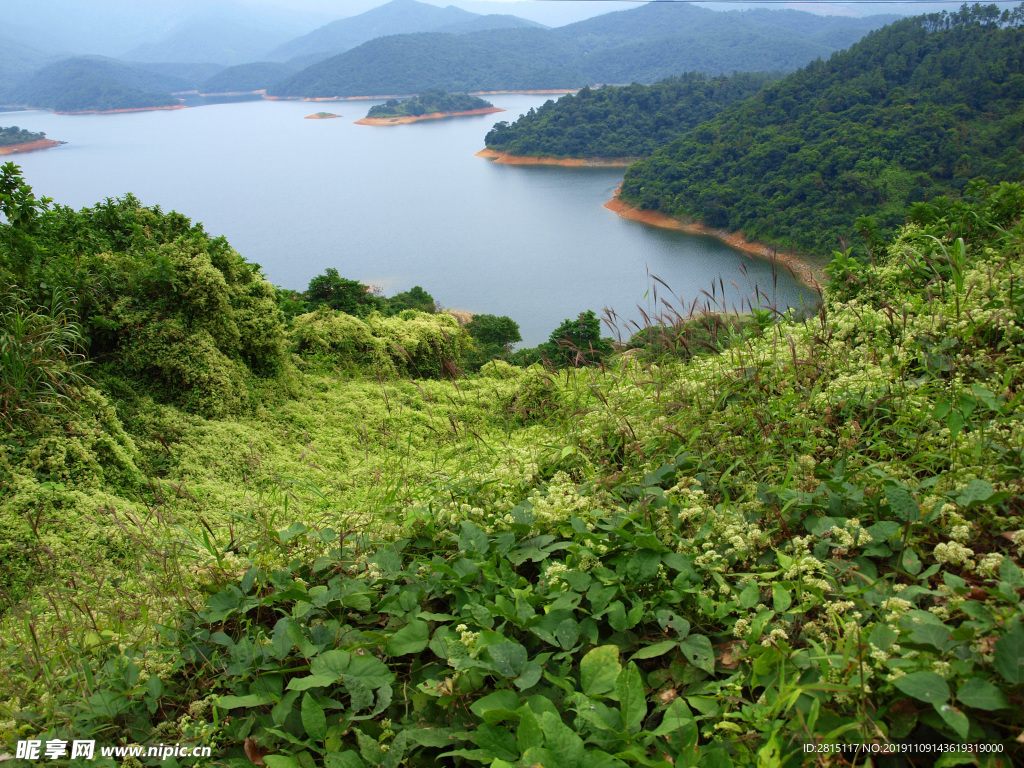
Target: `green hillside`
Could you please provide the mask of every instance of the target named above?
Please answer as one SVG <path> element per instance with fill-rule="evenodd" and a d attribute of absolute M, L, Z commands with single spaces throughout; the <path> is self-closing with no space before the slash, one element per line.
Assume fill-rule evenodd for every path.
<path fill-rule="evenodd" d="M 295 69 L 289 65 L 276 62 L 256 62 L 226 68 L 205 80 L 199 88 L 204 93 L 215 93 L 248 92 L 266 89 L 273 84 L 295 73 Z"/>
<path fill-rule="evenodd" d="M 700 219 L 710 225 L 742 232 L 749 238 L 820 254 L 854 243 L 858 229 L 873 237 L 899 227 L 911 205 L 943 195 L 959 195 L 971 179 L 1014 180 L 1024 175 L 1024 56 L 1024 10 L 1001 14 L 993 7 L 975 7 L 958 12 L 907 19 L 874 33 L 849 50 L 814 63 L 727 110 L 628 170 L 622 189 L 623 198 L 644 208 Z M 858 217 L 871 215 L 872 220 L 854 224 Z"/>
<path fill-rule="evenodd" d="M 1024 433 L 1024 187 L 974 184 L 963 202 L 940 200 L 916 208 L 909 226 L 875 251 L 874 264 L 837 259 L 820 314 L 805 320 L 763 312 L 744 322 L 708 314 L 648 330 L 662 351 L 557 372 L 490 362 L 474 377 L 458 373 L 471 343 L 451 318 L 412 311 L 354 316 L 325 307 L 286 321 L 272 287 L 225 242 L 178 214 L 146 208 L 131 196 L 76 211 L 46 208 L 9 164 L 0 177 L 0 278 L 0 304 L 0 666 L 0 740 L 12 755 L 18 740 L 94 738 L 106 746 L 165 743 L 210 750 L 211 764 L 293 766 L 696 766 L 803 765 L 810 752 L 844 743 L 907 754 L 923 743 L 957 753 L 958 764 L 997 765 L 988 756 L 1013 754 L 1024 723 L 1024 518 L 1021 444 Z"/>
<path fill-rule="evenodd" d="M 79 111 L 153 107 L 173 105 L 179 103 L 169 94 L 173 91 L 188 89 L 186 83 L 140 67 L 134 67 L 114 60 L 97 57 L 78 57 L 61 60 L 40 69 L 9 90 L 7 97 L 12 103 L 61 111 Z"/>
<path fill-rule="evenodd" d="M 36 141 L 45 138 L 45 132 L 33 132 L 14 126 L 8 127 L 0 127 L 0 146 L 7 146 Z"/>
<path fill-rule="evenodd" d="M 375 105 L 368 111 L 367 118 L 374 118 L 409 116 L 416 116 L 435 113 L 455 113 L 493 107 L 491 103 L 483 99 L 465 94 L 451 94 L 432 89 L 410 99 L 400 100 L 390 99 L 385 104 Z"/>
<path fill-rule="evenodd" d="M 687 73 L 652 85 L 608 86 L 597 89 L 586 88 L 531 110 L 512 123 L 500 122 L 484 138 L 488 148 L 521 156 L 625 158 L 647 156 L 700 123 L 710 119 L 735 102 L 750 97 L 775 78 L 764 74 L 737 74 L 730 77 L 710 77 L 700 73 Z"/>
<path fill-rule="evenodd" d="M 461 35 L 434 33 L 389 36 L 373 40 L 345 53 L 315 64 L 268 89 L 268 95 L 305 97 L 410 94 L 435 89 L 451 92 L 572 88 L 583 86 L 586 80 L 573 66 L 573 56 L 564 43 L 540 29 L 510 29 L 485 31 Z"/>

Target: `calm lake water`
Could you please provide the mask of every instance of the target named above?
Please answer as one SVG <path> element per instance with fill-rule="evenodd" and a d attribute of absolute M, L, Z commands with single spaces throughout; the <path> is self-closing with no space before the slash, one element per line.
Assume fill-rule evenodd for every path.
<path fill-rule="evenodd" d="M 558 324 L 584 310 L 612 308 L 621 316 L 636 320 L 653 308 L 652 274 L 673 288 L 677 308 L 722 282 L 730 305 L 740 306 L 757 285 L 773 295 L 771 268 L 765 261 L 751 259 L 713 239 L 657 229 L 620 218 L 603 207 L 622 179 L 622 169 L 561 168 L 501 166 L 473 155 L 484 146 L 484 135 L 497 120 L 512 120 L 549 97 L 530 95 L 498 95 L 487 98 L 507 113 L 428 121 L 396 127 L 354 126 L 376 100 L 323 103 L 248 101 L 177 110 L 105 115 L 58 115 L 41 111 L 0 113 L 0 125 L 17 125 L 69 143 L 61 147 L 2 159 L 18 162 L 36 193 L 77 208 L 131 192 L 145 204 L 182 212 L 216 235 L 223 235 L 248 260 L 260 264 L 273 284 L 303 290 L 311 278 L 334 266 L 342 276 L 383 287 L 388 295 L 420 285 L 446 307 L 510 316 L 519 323 L 526 345 L 543 342 Z M 783 271 L 773 292 L 779 306 L 809 305 L 815 297 Z M 343 119 L 303 120 L 304 116 L 322 110 L 342 115 Z M 658 301 L 670 296 L 659 286 Z"/>

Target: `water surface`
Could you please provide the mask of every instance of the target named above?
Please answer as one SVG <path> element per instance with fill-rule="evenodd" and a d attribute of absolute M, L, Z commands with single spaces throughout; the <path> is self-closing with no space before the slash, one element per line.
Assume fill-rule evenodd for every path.
<path fill-rule="evenodd" d="M 525 344 L 537 344 L 565 319 L 589 309 L 613 308 L 619 315 L 639 321 L 638 305 L 653 310 L 652 273 L 689 303 L 719 283 L 726 288 L 727 304 L 739 307 L 757 284 L 784 306 L 810 303 L 814 296 L 784 272 L 775 283 L 768 263 L 753 259 L 711 238 L 658 229 L 621 218 L 603 207 L 622 179 L 623 169 L 503 166 L 475 156 L 491 126 L 542 104 L 548 96 L 498 95 L 487 98 L 508 112 L 387 127 L 353 126 L 377 100 L 317 103 L 250 101 L 177 110 L 103 115 L 59 115 L 42 111 L 0 113 L 0 124 L 20 126 L 69 143 L 61 147 L 7 158 L 19 163 L 36 193 L 76 208 L 131 192 L 145 204 L 179 211 L 204 224 L 209 233 L 225 236 L 244 257 L 261 265 L 272 283 L 299 290 L 330 266 L 344 276 L 383 287 L 388 295 L 420 284 L 446 307 L 510 316 L 520 324 Z M 305 120 L 303 116 L 323 110 L 343 115 L 343 119 Z M 660 285 L 658 300 L 669 297 Z"/>

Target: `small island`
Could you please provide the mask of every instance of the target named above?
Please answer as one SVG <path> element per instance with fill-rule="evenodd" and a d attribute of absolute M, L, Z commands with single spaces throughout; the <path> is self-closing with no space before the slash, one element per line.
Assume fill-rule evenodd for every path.
<path fill-rule="evenodd" d="M 63 142 L 47 139 L 44 132 L 33 132 L 14 126 L 10 127 L 0 127 L 0 155 L 19 153 L 61 145 Z"/>
<path fill-rule="evenodd" d="M 389 99 L 383 104 L 372 107 L 365 118 L 355 122 L 360 125 L 388 125 L 405 124 L 421 120 L 494 113 L 504 111 L 483 99 L 463 93 L 451 94 L 438 90 L 430 90 L 412 98 L 403 100 Z"/>
<path fill-rule="evenodd" d="M 337 114 L 326 112 L 321 111 L 311 115 L 307 115 L 304 119 L 314 119 L 318 120 L 323 119 L 332 119 L 339 118 L 342 116 Z"/>

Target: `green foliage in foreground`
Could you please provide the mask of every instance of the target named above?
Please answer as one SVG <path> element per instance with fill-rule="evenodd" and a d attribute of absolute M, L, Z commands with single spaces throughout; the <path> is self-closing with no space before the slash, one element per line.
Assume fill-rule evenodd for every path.
<path fill-rule="evenodd" d="M 586 88 L 533 109 L 512 123 L 500 122 L 486 135 L 486 147 L 519 156 L 626 158 L 647 156 L 700 123 L 712 118 L 729 105 L 753 95 L 775 78 L 766 74 L 742 73 L 711 78 L 702 73 L 691 72 L 650 85 L 606 86 L 596 89 Z"/>
<path fill-rule="evenodd" d="M 418 116 L 435 113 L 454 113 L 494 107 L 491 103 L 481 98 L 463 93 L 452 94 L 435 89 L 425 91 L 414 98 L 402 100 L 388 99 L 384 104 L 372 106 L 367 115 L 368 118 L 376 118 L 410 116 Z"/>
<path fill-rule="evenodd" d="M 838 254 L 820 315 L 802 322 L 753 320 L 757 335 L 724 325 L 713 354 L 646 362 L 622 357 L 556 374 L 493 363 L 462 381 L 377 381 L 298 373 L 299 399 L 265 403 L 257 414 L 217 422 L 154 407 L 135 419 L 177 430 L 160 483 L 132 495 L 130 480 L 96 473 L 79 479 L 56 466 L 37 499 L 106 494 L 104 511 L 70 535 L 107 540 L 111 557 L 70 573 L 55 561 L 52 591 L 6 610 L 1 626 L 0 719 L 9 738 L 96 738 L 104 742 L 209 745 L 221 765 L 330 766 L 703 766 L 807 764 L 804 745 L 871 744 L 920 764 L 914 744 L 952 751 L 936 764 L 1006 765 L 1024 728 L 1024 454 L 1024 187 L 976 185 L 968 201 L 939 200 L 915 208 L 912 221 L 867 264 Z M 17 552 L 28 561 L 61 543 L 60 506 L 50 505 L 41 519 L 27 514 Z M 41 472 L 39 451 L 0 442 L 0 471 L 19 495 Z M 95 395 L 80 406 L 79 435 L 105 410 Z M 161 450 L 135 437 L 131 449 L 141 464 Z M 822 751 L 819 764 L 840 766 L 849 758 Z"/>
<path fill-rule="evenodd" d="M 1018 180 L 1024 172 L 1024 98 L 1024 64 L 1019 53 L 1024 44 L 1024 10 L 1001 14 L 995 6 L 965 6 L 964 11 L 909 18 L 873 33 L 848 50 L 813 63 L 721 113 L 627 170 L 621 197 L 641 207 L 681 217 L 694 217 L 713 227 L 743 232 L 748 238 L 822 255 L 854 242 L 856 218 L 871 215 L 878 230 L 888 237 L 901 225 L 911 204 L 942 195 L 960 194 L 970 180 L 980 177 L 992 180 Z"/>
<path fill-rule="evenodd" d="M 45 138 L 45 132 L 33 132 L 14 126 L 9 127 L 0 127 L 0 146 L 6 146 L 36 141 Z"/>

